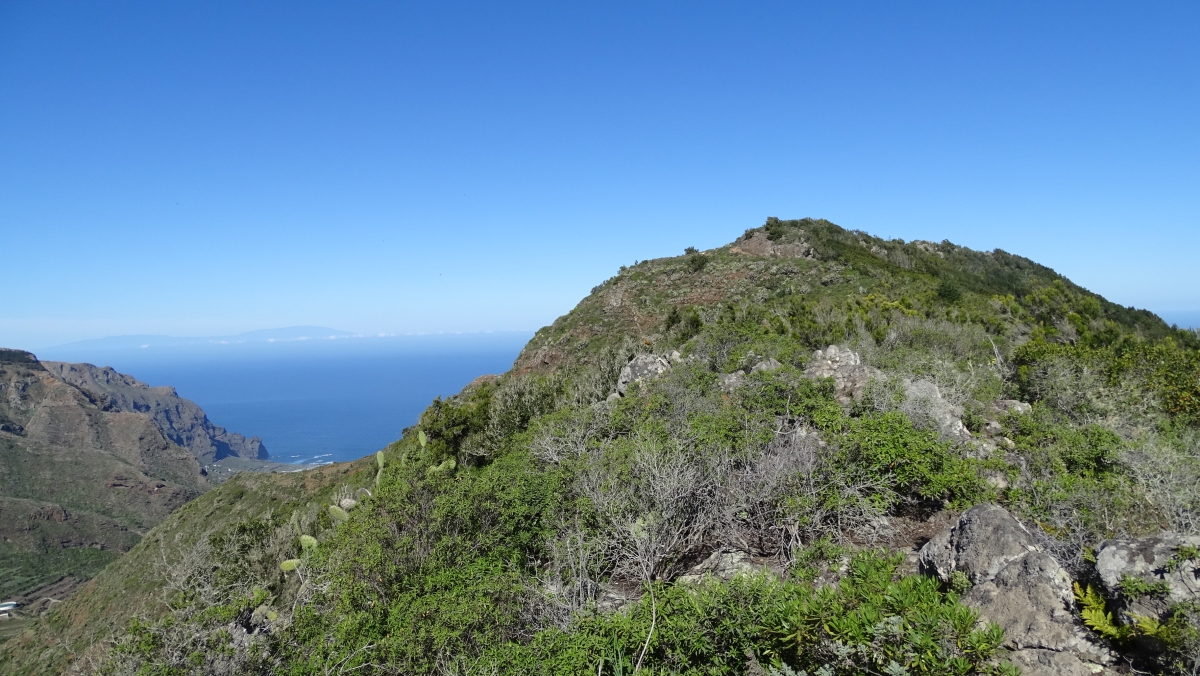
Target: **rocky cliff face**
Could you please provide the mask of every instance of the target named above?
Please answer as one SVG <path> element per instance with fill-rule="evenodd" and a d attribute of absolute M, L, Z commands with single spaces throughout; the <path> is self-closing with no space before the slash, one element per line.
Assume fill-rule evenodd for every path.
<path fill-rule="evenodd" d="M 179 397 L 173 387 L 153 387 L 107 367 L 59 362 L 41 362 L 48 372 L 84 392 L 105 411 L 140 413 L 148 415 L 161 432 L 173 443 L 188 449 L 201 465 L 206 465 L 231 457 L 265 461 L 270 455 L 258 437 L 247 438 L 210 422 L 202 409 L 192 401 Z"/>
<path fill-rule="evenodd" d="M 0 552 L 5 564 L 0 594 L 11 595 L 53 582 L 65 575 L 85 576 L 136 543 L 142 534 L 177 508 L 211 487 L 194 455 L 164 435 L 150 414 L 112 406 L 111 402 L 55 376 L 26 351 L 0 350 Z"/>

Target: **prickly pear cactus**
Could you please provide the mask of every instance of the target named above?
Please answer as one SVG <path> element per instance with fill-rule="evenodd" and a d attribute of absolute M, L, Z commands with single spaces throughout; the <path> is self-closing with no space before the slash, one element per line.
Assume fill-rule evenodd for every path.
<path fill-rule="evenodd" d="M 328 511 L 331 519 L 337 524 L 343 523 L 349 519 L 349 514 L 339 506 L 335 505 L 330 505 Z"/>
<path fill-rule="evenodd" d="M 283 572 L 290 572 L 296 570 L 302 563 L 300 559 L 290 559 L 283 561 L 280 565 L 280 567 Z"/>
<path fill-rule="evenodd" d="M 447 475 L 453 472 L 456 467 L 456 462 L 452 456 L 438 465 L 432 466 L 427 469 L 427 475 L 431 476 L 436 475 Z"/>
<path fill-rule="evenodd" d="M 301 535 L 299 539 L 300 541 L 301 547 L 304 552 L 312 552 L 317 546 L 317 540 L 313 536 L 307 535 Z"/>

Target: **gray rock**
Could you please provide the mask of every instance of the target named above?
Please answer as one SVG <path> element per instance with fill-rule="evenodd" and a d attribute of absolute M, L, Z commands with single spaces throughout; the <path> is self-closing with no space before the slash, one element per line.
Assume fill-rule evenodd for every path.
<path fill-rule="evenodd" d="M 1042 552 L 1031 552 L 1005 565 L 994 578 L 973 588 L 963 596 L 963 603 L 978 610 L 983 619 L 1000 625 L 1005 630 L 1005 646 L 1015 650 L 1036 649 L 1070 653 L 1078 659 L 1097 664 L 1111 661 L 1106 650 L 1092 641 L 1088 630 L 1081 625 L 1076 617 L 1071 577 L 1051 556 Z"/>
<path fill-rule="evenodd" d="M 955 570 L 964 572 L 975 585 L 992 579 L 1010 562 L 1038 549 L 1030 532 L 1006 510 L 996 505 L 985 504 L 975 506 L 963 513 L 955 526 L 938 534 L 922 547 L 919 557 L 921 570 L 927 574 L 935 575 L 944 581 L 948 581 Z"/>
<path fill-rule="evenodd" d="M 1023 415 L 1031 412 L 1032 408 L 1030 404 L 1016 400 L 1005 400 L 1004 399 L 996 401 L 996 408 L 1003 413 L 1011 412 Z"/>
<path fill-rule="evenodd" d="M 618 380 L 617 391 L 620 395 L 624 396 L 626 390 L 630 384 L 646 379 L 652 379 L 664 373 L 670 369 L 670 363 L 661 356 L 650 354 L 641 354 L 636 356 L 621 370 Z"/>
<path fill-rule="evenodd" d="M 959 441 L 967 441 L 971 439 L 970 433 L 961 421 L 962 409 L 943 398 L 938 387 L 934 382 L 926 380 L 911 380 L 905 379 L 903 383 L 905 398 L 904 409 L 915 422 L 935 427 L 942 438 Z"/>
<path fill-rule="evenodd" d="M 733 550 L 717 550 L 702 562 L 677 579 L 680 583 L 697 583 L 710 576 L 723 580 L 729 580 L 739 574 L 753 571 L 763 567 L 754 563 L 749 555 L 744 552 Z"/>
<path fill-rule="evenodd" d="M 765 371 L 771 371 L 782 367 L 782 363 L 772 358 L 767 359 L 755 362 L 753 366 L 748 368 L 744 367 L 731 373 L 719 376 L 718 383 L 721 390 L 727 393 L 731 393 L 740 387 L 744 384 L 746 375 L 756 372 Z M 749 359 L 756 359 L 752 352 Z"/>
<path fill-rule="evenodd" d="M 745 381 L 745 374 L 741 371 L 734 371 L 733 373 L 720 375 L 718 379 L 718 384 L 721 390 L 725 392 L 730 393 L 743 385 Z"/>
<path fill-rule="evenodd" d="M 1020 669 L 1023 676 L 1091 676 L 1108 671 L 1099 664 L 1084 662 L 1074 655 L 1069 653 L 1050 650 L 1028 649 L 1014 651 L 1005 656 L 1007 660 Z"/>
<path fill-rule="evenodd" d="M 1163 617 L 1173 604 L 1185 602 L 1200 602 L 1200 560 L 1186 560 L 1178 555 L 1181 547 L 1200 547 L 1200 536 L 1184 536 L 1166 532 L 1155 537 L 1107 540 L 1101 543 L 1096 556 L 1096 571 L 1109 597 L 1117 600 L 1116 609 L 1121 620 L 1126 623 L 1133 622 L 1133 616 Z M 1166 589 L 1166 594 L 1148 594 L 1132 597 L 1123 591 L 1121 583 L 1126 576 Z"/>
<path fill-rule="evenodd" d="M 803 240 L 791 242 L 774 242 L 769 239 L 766 233 L 760 230 L 756 230 L 748 235 L 738 238 L 730 248 L 730 252 L 772 258 L 803 258 L 814 259 L 814 252 L 810 245 Z"/>
<path fill-rule="evenodd" d="M 844 406 L 849 406 L 855 401 L 861 399 L 870 379 L 881 375 L 879 371 L 863 365 L 860 357 L 857 353 L 831 344 L 825 351 L 817 350 L 803 373 L 811 379 L 833 378 L 835 385 L 835 397 Z"/>
<path fill-rule="evenodd" d="M 783 366 L 780 362 L 773 358 L 769 358 L 759 362 L 752 367 L 751 372 L 768 371 L 775 370 Z"/>
<path fill-rule="evenodd" d="M 1005 473 L 993 470 L 984 474 L 984 478 L 987 483 L 1000 491 L 1007 489 L 1010 485 L 1008 478 Z"/>
<path fill-rule="evenodd" d="M 1093 674 L 1101 672 L 1114 658 L 1079 621 L 1074 608 L 1072 581 L 1068 573 L 1050 556 L 1039 549 L 1031 533 L 1005 509 L 994 505 L 979 505 L 966 511 L 953 527 L 943 531 L 928 542 L 918 554 L 921 570 L 948 582 L 955 571 L 965 573 L 975 586 L 962 597 L 963 603 L 977 610 L 982 621 L 996 623 L 1005 630 L 1005 647 L 1013 651 L 1010 657 L 1026 676 L 1050 676 L 1060 674 Z"/>

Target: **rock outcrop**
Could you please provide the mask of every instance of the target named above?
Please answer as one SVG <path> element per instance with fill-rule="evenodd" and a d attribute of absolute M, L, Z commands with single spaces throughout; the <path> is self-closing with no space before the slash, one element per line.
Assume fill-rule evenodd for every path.
<path fill-rule="evenodd" d="M 823 350 L 816 350 L 804 372 L 807 377 L 815 379 L 822 378 L 833 378 L 835 385 L 835 398 L 844 406 L 849 406 L 855 401 L 861 400 L 871 378 L 880 376 L 881 372 L 863 364 L 859 355 L 851 350 L 833 345 Z"/>
<path fill-rule="evenodd" d="M 1183 536 L 1172 533 L 1163 533 L 1158 536 L 1135 539 L 1113 539 L 1102 542 L 1096 553 L 1096 570 L 1108 597 L 1116 601 L 1116 611 L 1122 623 L 1131 625 L 1137 616 L 1164 619 L 1171 607 L 1176 604 L 1200 601 L 1200 536 Z"/>
<path fill-rule="evenodd" d="M 1086 676 L 1103 672 L 1113 658 L 1107 649 L 1097 643 L 1076 615 L 1071 577 L 1054 559 L 1038 547 L 1032 534 L 1005 509 L 994 505 L 979 505 L 966 511 L 953 527 L 938 534 L 919 551 L 921 569 L 949 583 L 957 571 L 966 576 L 974 586 L 962 597 L 963 603 L 978 610 L 981 620 L 998 624 L 1005 630 L 1005 646 L 1012 651 L 1008 658 L 1021 669 L 1025 676 Z"/>
<path fill-rule="evenodd" d="M 967 441 L 972 438 L 961 419 L 963 413 L 962 408 L 946 400 L 935 383 L 927 380 L 916 380 L 904 379 L 903 386 L 906 412 L 915 423 L 935 428 L 942 438 L 954 441 Z"/>
<path fill-rule="evenodd" d="M 943 397 L 936 383 L 928 380 L 917 380 L 906 378 L 899 382 L 904 401 L 900 408 L 917 425 L 936 430 L 943 439 L 958 442 L 967 442 L 973 438 L 962 422 L 963 410 Z M 871 381 L 886 378 L 880 370 L 864 365 L 859 354 L 846 348 L 831 345 L 824 350 L 819 350 L 814 353 L 804 372 L 808 378 L 833 378 L 835 386 L 835 399 L 846 408 L 862 399 Z"/>
<path fill-rule="evenodd" d="M 740 574 L 762 572 L 778 575 L 784 573 L 776 560 L 753 557 L 741 550 L 722 548 L 714 551 L 704 560 L 676 579 L 680 583 L 688 584 L 700 582 L 710 577 L 721 580 L 729 580 Z"/>
<path fill-rule="evenodd" d="M 770 258 L 801 258 L 814 259 L 814 254 L 812 247 L 804 241 L 778 242 L 772 241 L 767 234 L 759 229 L 737 239 L 730 247 L 731 252 Z"/>
<path fill-rule="evenodd" d="M 622 397 L 631 384 L 647 379 L 651 379 L 660 376 L 671 368 L 671 364 L 666 358 L 652 354 L 639 354 L 632 359 L 620 372 L 618 379 L 617 392 Z"/>
<path fill-rule="evenodd" d="M 108 367 L 58 362 L 41 362 L 49 373 L 87 393 L 100 408 L 106 411 L 143 413 L 149 415 L 160 431 L 173 443 L 189 449 L 194 457 L 204 466 L 229 457 L 236 457 L 254 460 L 266 460 L 270 456 L 258 437 L 248 438 L 211 423 L 202 409 L 192 401 L 179 397 L 173 387 L 153 387 Z"/>

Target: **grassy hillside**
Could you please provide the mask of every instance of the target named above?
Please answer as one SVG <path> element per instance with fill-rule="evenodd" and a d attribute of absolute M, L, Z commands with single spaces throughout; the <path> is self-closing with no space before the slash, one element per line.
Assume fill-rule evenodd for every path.
<path fill-rule="evenodd" d="M 328 466 L 304 472 L 280 473 L 242 472 L 220 486 L 181 507 L 132 548 L 45 617 L 33 622 L 0 650 L 0 669 L 9 674 L 61 673 L 77 663 L 95 659 L 95 648 L 106 648 L 96 641 L 124 629 L 132 617 L 152 621 L 163 617 L 171 608 L 169 601 L 179 595 L 195 571 L 187 566 L 203 565 L 203 557 L 212 556 L 210 537 L 235 531 L 240 539 L 223 552 L 237 559 L 238 565 L 255 568 L 255 549 L 271 545 L 255 536 L 265 529 L 271 530 L 288 523 L 304 529 L 329 518 L 321 514 L 322 505 L 340 488 L 369 484 L 375 473 L 370 462 L 357 462 Z M 273 561 L 254 570 L 260 576 L 278 564 Z"/>
<path fill-rule="evenodd" d="M 380 454 L 377 469 L 328 470 L 318 479 L 257 479 L 311 483 L 264 514 L 266 489 L 235 479 L 179 511 L 38 629 L 6 644 L 2 665 L 19 673 L 37 673 L 44 655 L 72 654 L 83 673 L 436 673 L 1013 674 L 999 647 L 1004 635 L 959 602 L 965 587 L 915 575 L 912 552 L 960 511 L 980 502 L 1000 503 L 1037 529 L 1037 538 L 1077 580 L 1094 574 L 1092 550 L 1104 538 L 1171 531 L 1200 534 L 1200 337 L 1168 326 L 1148 312 L 1117 306 L 1023 257 L 935 243 L 886 241 L 817 220 L 768 221 L 724 248 L 638 263 L 600 285 L 572 311 L 536 334 L 507 375 L 477 381 L 448 400 L 435 400 L 414 428 Z M 1144 670 L 1174 674 L 1196 669 L 1200 648 L 1196 609 L 1181 608 L 1147 652 L 1145 629 L 1127 628 L 1115 646 Z M 163 569 L 148 563 L 175 537 Z M 44 654 L 49 632 L 72 632 Z"/>

